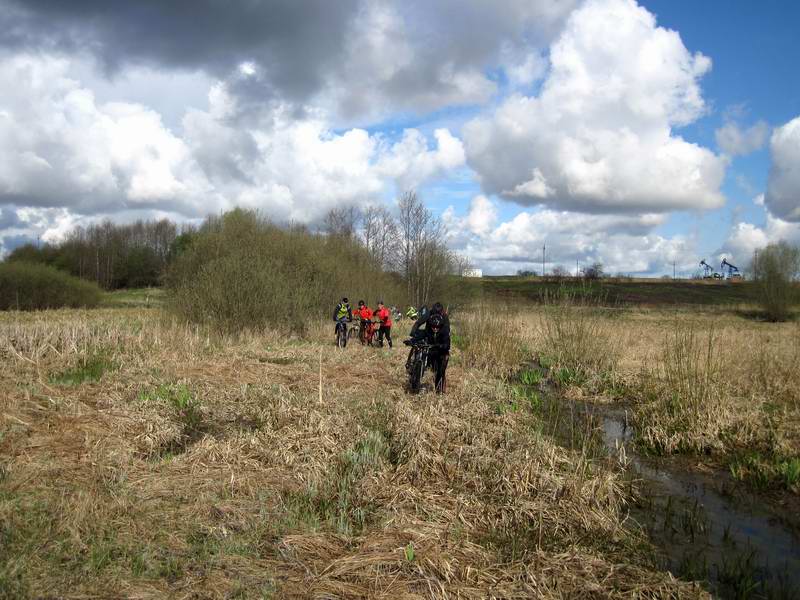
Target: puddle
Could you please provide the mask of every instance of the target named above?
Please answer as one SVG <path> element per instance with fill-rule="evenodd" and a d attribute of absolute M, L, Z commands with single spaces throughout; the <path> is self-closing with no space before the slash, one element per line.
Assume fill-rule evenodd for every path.
<path fill-rule="evenodd" d="M 594 405 L 558 397 L 553 392 L 540 386 L 543 397 L 542 410 L 545 431 L 563 445 L 576 449 L 588 447 L 595 456 L 606 456 L 625 466 L 636 501 L 629 509 L 629 518 L 642 527 L 662 553 L 662 567 L 685 579 L 707 581 L 710 592 L 723 598 L 760 598 L 779 599 L 800 598 L 800 539 L 755 497 L 737 488 L 725 474 L 706 474 L 690 470 L 678 460 L 663 459 L 655 460 L 637 454 L 633 442 L 634 431 L 630 426 L 624 409 L 612 406 Z"/>

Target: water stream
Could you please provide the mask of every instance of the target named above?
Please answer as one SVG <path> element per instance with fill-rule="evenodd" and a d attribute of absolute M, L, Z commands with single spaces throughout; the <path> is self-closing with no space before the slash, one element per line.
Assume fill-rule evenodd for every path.
<path fill-rule="evenodd" d="M 684 579 L 707 581 L 709 590 L 723 598 L 769 598 L 781 599 L 800 598 L 800 536 L 762 501 L 740 488 L 726 473 L 700 472 L 679 460 L 664 459 L 656 460 L 638 454 L 633 442 L 634 430 L 628 424 L 627 414 L 623 407 L 591 404 L 562 398 L 550 390 L 544 397 L 543 412 L 554 436 L 560 443 L 576 448 L 587 443 L 625 467 L 636 501 L 629 508 L 629 517 L 633 524 L 643 527 L 662 554 L 662 566 Z"/>

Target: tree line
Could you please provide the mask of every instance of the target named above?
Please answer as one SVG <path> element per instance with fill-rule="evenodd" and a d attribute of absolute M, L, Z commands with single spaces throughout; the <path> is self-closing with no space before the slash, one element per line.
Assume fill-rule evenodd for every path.
<path fill-rule="evenodd" d="M 108 220 L 98 224 L 74 227 L 61 242 L 39 245 L 27 244 L 17 248 L 7 257 L 7 261 L 37 263 L 53 267 L 82 279 L 91 281 L 108 290 L 160 285 L 167 266 L 176 252 L 176 243 L 179 239 L 179 226 L 167 219 L 149 221 L 139 220 L 131 224 L 115 224 Z M 191 232 L 191 227 L 184 227 L 184 234 Z"/>
<path fill-rule="evenodd" d="M 167 219 L 147 221 L 140 220 L 130 224 L 115 224 L 110 221 L 74 228 L 62 241 L 40 245 L 28 244 L 15 249 L 6 261 L 44 264 L 92 282 L 107 290 L 163 285 L 168 278 L 170 269 L 178 258 L 214 232 L 219 233 L 225 222 L 255 220 L 261 236 L 270 235 L 272 240 L 280 238 L 277 231 L 283 231 L 297 252 L 301 252 L 300 238 L 329 240 L 328 249 L 341 253 L 358 253 L 358 264 L 374 273 L 379 272 L 390 274 L 399 287 L 393 291 L 397 303 L 422 304 L 445 292 L 449 275 L 460 275 L 468 266 L 466 261 L 447 247 L 445 226 L 423 203 L 415 192 L 410 191 L 399 197 L 395 211 L 383 206 L 368 206 L 362 209 L 350 206 L 330 210 L 316 229 L 300 225 L 276 225 L 256 212 L 239 210 L 209 217 L 199 226 L 177 224 Z M 255 245 L 265 252 L 274 254 L 277 250 L 270 244 Z M 223 235 L 226 244 L 238 244 L 234 238 Z M 204 255 L 203 260 L 211 261 L 210 255 Z M 237 218 L 225 218 L 235 213 Z"/>

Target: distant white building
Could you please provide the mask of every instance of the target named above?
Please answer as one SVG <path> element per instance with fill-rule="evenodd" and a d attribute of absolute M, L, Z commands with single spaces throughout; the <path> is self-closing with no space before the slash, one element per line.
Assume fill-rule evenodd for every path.
<path fill-rule="evenodd" d="M 469 269 L 465 269 L 463 272 L 463 277 L 472 277 L 481 278 L 482 276 L 482 270 L 477 268 L 471 268 Z"/>

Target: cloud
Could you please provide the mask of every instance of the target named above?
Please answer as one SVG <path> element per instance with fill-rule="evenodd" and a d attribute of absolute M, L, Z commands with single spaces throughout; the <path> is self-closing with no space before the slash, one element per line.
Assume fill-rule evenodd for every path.
<path fill-rule="evenodd" d="M 246 128 L 234 118 L 243 99 L 230 93 L 226 82 L 218 82 L 210 91 L 207 110 L 190 109 L 183 119 L 181 136 L 165 126 L 156 112 L 141 104 L 120 102 L 98 103 L 90 90 L 68 76 L 70 65 L 67 59 L 20 55 L 0 61 L 0 86 L 6 91 L 0 101 L 0 203 L 19 207 L 68 208 L 71 213 L 87 215 L 160 210 L 192 219 L 237 205 L 258 208 L 275 219 L 313 222 L 334 206 L 376 200 L 393 191 L 395 185 L 401 189 L 416 186 L 464 164 L 464 152 L 460 141 L 443 127 L 434 131 L 432 144 L 420 131 L 408 128 L 394 144 L 380 134 L 356 128 L 335 132 L 321 116 L 298 118 L 291 106 L 276 104 L 261 112 L 259 120 Z"/>
<path fill-rule="evenodd" d="M 97 104 L 91 91 L 65 75 L 69 64 L 65 60 L 23 56 L 0 60 L 0 85 L 5 90 L 0 102 L 0 152 L 4 158 L 0 166 L 0 202 L 42 207 L 67 205 L 79 212 L 119 209 L 129 206 L 188 206 L 193 198 L 204 196 L 209 190 L 185 143 L 164 127 L 158 114 L 142 105 L 127 103 Z"/>
<path fill-rule="evenodd" d="M 725 203 L 719 188 L 724 176 L 726 161 L 712 152 L 674 134 L 672 129 L 695 121 L 706 110 L 698 81 L 710 68 L 711 60 L 701 54 L 690 54 L 676 32 L 657 27 L 654 16 L 631 0 L 590 0 L 572 13 L 562 33 L 550 48 L 550 67 L 537 97 L 517 93 L 506 99 L 492 116 L 474 119 L 463 128 L 468 164 L 480 174 L 483 191 L 526 205 L 546 204 L 554 208 L 597 213 L 658 212 L 680 209 L 711 209 Z"/>
<path fill-rule="evenodd" d="M 128 65 L 144 65 L 185 70 L 201 69 L 217 77 L 223 77 L 242 62 L 254 60 L 270 71 L 270 80 L 288 97 L 302 97 L 316 90 L 325 74 L 336 61 L 348 27 L 358 8 L 357 0 L 344 0 L 326 10 L 325 3 L 288 0 L 256 1 L 232 5 L 211 0 L 198 0 L 190 3 L 153 0 L 117 3 L 113 6 L 94 0 L 77 0 L 65 3 L 48 0 L 5 0 L 0 11 L 0 45 L 15 51 L 43 50 L 50 51 L 59 50 L 72 54 L 81 49 L 88 49 L 104 66 L 107 72 L 114 72 Z"/>
<path fill-rule="evenodd" d="M 52 241 L 56 233 L 60 231 L 65 232 L 75 224 L 74 218 L 70 216 L 66 209 L 16 207 L 12 205 L 0 206 L 0 259 L 15 248 L 24 244 Z"/>
<path fill-rule="evenodd" d="M 548 209 L 521 212 L 509 220 L 497 223 L 497 205 L 484 196 L 475 196 L 466 215 L 459 218 L 451 206 L 442 217 L 448 227 L 449 243 L 489 273 L 512 273 L 521 268 L 541 269 L 542 247 L 546 246 L 546 262 L 548 271 L 558 264 L 573 273 L 576 261 L 582 266 L 600 261 L 609 273 L 635 273 L 648 275 L 672 272 L 672 260 L 680 271 L 689 272 L 694 269 L 696 260 L 695 241 L 684 236 L 668 238 L 652 233 L 653 229 L 665 221 L 663 215 L 651 214 L 634 216 L 594 215 Z"/>
<path fill-rule="evenodd" d="M 115 4 L 113 8 L 96 0 L 72 0 L 66 3 L 49 0 L 0 0 L 0 47 L 10 52 L 91 53 L 109 75 L 141 68 L 187 72 L 202 71 L 213 78 L 227 81 L 234 94 L 252 101 L 239 106 L 260 106 L 273 101 L 292 104 L 297 111 L 312 105 L 325 107 L 353 124 L 395 111 L 425 112 L 452 105 L 486 102 L 498 88 L 487 70 L 507 66 L 514 78 L 536 69 L 529 58 L 552 39 L 579 0 L 504 0 L 489 4 L 479 0 L 443 0 L 434 3 L 417 0 L 397 4 L 388 0 L 343 0 L 338 2 L 279 0 L 228 3 L 204 0 L 189 3 L 148 0 Z"/>
<path fill-rule="evenodd" d="M 783 220 L 767 213 L 765 226 L 761 227 L 747 222 L 736 223 L 732 226 L 727 238 L 724 243 L 717 252 L 718 256 L 725 256 L 740 267 L 749 264 L 755 251 L 762 248 L 771 243 L 783 241 L 800 246 L 800 224 Z"/>
<path fill-rule="evenodd" d="M 738 124 L 732 121 L 728 121 L 720 128 L 715 131 L 715 137 L 718 147 L 726 154 L 732 156 L 744 156 L 762 148 L 766 142 L 769 132 L 769 125 L 764 121 L 759 121 L 747 129 L 740 128 Z"/>
<path fill-rule="evenodd" d="M 795 223 L 800 222 L 800 117 L 796 117 L 784 125 L 775 129 L 770 140 L 770 152 L 772 162 L 764 202 L 772 215 L 786 221 Z"/>
<path fill-rule="evenodd" d="M 21 222 L 15 210 L 11 207 L 0 207 L 0 231 L 14 228 L 22 223 Z"/>
<path fill-rule="evenodd" d="M 435 130 L 436 147 L 432 150 L 428 148 L 428 141 L 422 133 L 414 129 L 407 129 L 398 143 L 387 146 L 377 165 L 378 172 L 382 175 L 397 180 L 399 188 L 405 190 L 414 188 L 423 182 L 437 175 L 462 166 L 466 160 L 462 143 L 447 130 L 439 128 Z"/>

